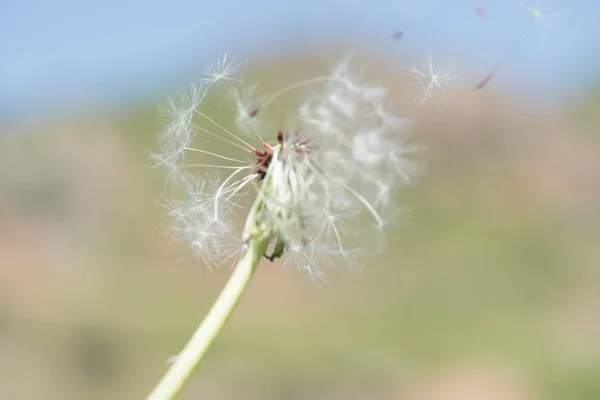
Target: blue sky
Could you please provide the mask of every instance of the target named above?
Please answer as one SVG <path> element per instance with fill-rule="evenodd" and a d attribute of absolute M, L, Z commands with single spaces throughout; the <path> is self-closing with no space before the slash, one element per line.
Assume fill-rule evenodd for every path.
<path fill-rule="evenodd" d="M 92 1 L 70 0 L 0 0 L 0 118 L 25 117 L 42 113 L 121 103 L 125 99 L 135 99 L 183 78 L 224 52 L 248 59 L 284 49 L 310 50 L 320 43 L 342 38 L 347 42 L 356 41 L 398 61 L 399 68 L 424 60 L 428 52 L 458 66 L 472 79 L 468 84 L 473 84 L 487 73 L 494 61 L 509 47 L 527 22 L 528 16 L 514 0 L 251 0 L 153 0 L 112 0 Z M 533 25 L 491 84 L 491 90 L 506 87 L 529 96 L 567 102 L 600 79 L 600 48 L 597 44 L 600 33 L 600 0 L 545 0 L 541 8 L 548 8 L 552 19 L 546 27 L 541 24 Z M 392 41 L 390 33 L 399 28 L 405 33 L 400 41 Z M 487 17 L 481 18 L 475 11 L 478 6 L 485 7 Z M 534 6 L 538 0 L 525 1 Z"/>

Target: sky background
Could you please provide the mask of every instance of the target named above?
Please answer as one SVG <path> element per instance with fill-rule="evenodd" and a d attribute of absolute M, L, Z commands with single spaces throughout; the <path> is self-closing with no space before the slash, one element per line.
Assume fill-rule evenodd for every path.
<path fill-rule="evenodd" d="M 0 119 L 25 118 L 48 113 L 102 106 L 115 106 L 141 98 L 186 78 L 225 52 L 250 61 L 284 49 L 318 50 L 319 45 L 341 39 L 348 43 L 366 46 L 397 62 L 400 69 L 424 62 L 429 51 L 443 64 L 455 64 L 464 75 L 463 84 L 473 86 L 488 73 L 492 65 L 512 44 L 531 16 L 520 6 L 540 7 L 549 20 L 533 24 L 487 89 L 515 91 L 528 98 L 554 103 L 567 103 L 580 97 L 584 92 L 600 82 L 600 25 L 597 21 L 600 10 L 600 0 L 534 0 L 522 2 L 507 0 L 483 1 L 461 0 L 277 0 L 219 0 L 112 0 L 92 1 L 70 0 L 0 0 Z M 395 41 L 389 36 L 397 29 L 403 30 L 405 36 Z M 477 7 L 485 7 L 486 17 L 477 14 Z"/>

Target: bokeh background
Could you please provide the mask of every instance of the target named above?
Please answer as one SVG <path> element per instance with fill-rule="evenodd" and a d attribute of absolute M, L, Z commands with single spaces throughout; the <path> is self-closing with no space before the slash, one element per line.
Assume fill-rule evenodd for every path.
<path fill-rule="evenodd" d="M 365 0 L 247 1 L 21 1 L 0 1 L 0 299 L 0 399 L 136 399 L 145 397 L 200 321 L 227 278 L 228 268 L 208 272 L 187 250 L 162 235 L 168 223 L 159 204 L 164 178 L 160 171 L 150 168 L 149 151 L 156 147 L 158 104 L 225 51 L 247 64 L 243 77 L 269 90 L 324 71 L 344 53 L 354 50 L 373 78 L 388 83 L 393 101 L 402 113 L 416 121 L 416 140 L 427 148 L 427 171 L 420 183 L 403 191 L 398 199 L 413 208 L 412 220 L 389 234 L 390 249 L 359 272 L 329 271 L 328 287 L 320 287 L 300 272 L 269 263 L 260 268 L 243 301 L 180 398 L 211 399 L 595 400 L 600 398 L 600 56 L 597 44 L 599 4 L 594 0 L 513 2 L 509 1 L 369 1 Z M 430 51 L 445 66 L 455 64 L 462 77 L 423 105 L 413 100 L 423 88 L 408 69 L 425 62 Z M 539 8 L 547 18 L 534 22 L 484 91 L 471 90 L 513 43 L 530 17 L 526 8 Z M 400 29 L 403 37 L 391 38 Z"/>

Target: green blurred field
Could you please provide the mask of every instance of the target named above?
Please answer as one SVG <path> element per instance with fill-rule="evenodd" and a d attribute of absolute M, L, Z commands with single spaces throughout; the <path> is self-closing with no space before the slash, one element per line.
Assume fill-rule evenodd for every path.
<path fill-rule="evenodd" d="M 600 399 L 600 142 L 592 133 L 600 125 L 556 113 L 528 112 L 487 94 L 456 93 L 458 100 L 439 111 L 436 106 L 417 108 L 401 87 L 402 79 L 382 68 L 377 74 L 398 80 L 392 91 L 399 105 L 417 120 L 416 139 L 428 147 L 427 172 L 422 181 L 399 195 L 414 211 L 411 221 L 389 235 L 389 251 L 374 256 L 362 272 L 330 271 L 329 287 L 319 288 L 300 272 L 265 263 L 226 329 L 198 371 L 182 399 L 302 399 L 513 400 L 544 399 L 593 400 Z M 165 370 L 168 358 L 179 350 L 204 315 L 228 275 L 228 270 L 206 271 L 187 252 L 160 235 L 167 221 L 158 205 L 162 183 L 160 171 L 150 169 L 147 150 L 155 145 L 159 126 L 152 106 L 121 117 L 90 115 L 32 128 L 35 134 L 23 139 L 9 137 L 0 143 L 0 244 L 0 396 L 9 399 L 142 399 Z M 251 74 L 275 87 L 284 78 L 264 69 Z M 317 65 L 299 64 L 293 74 L 303 77 Z"/>

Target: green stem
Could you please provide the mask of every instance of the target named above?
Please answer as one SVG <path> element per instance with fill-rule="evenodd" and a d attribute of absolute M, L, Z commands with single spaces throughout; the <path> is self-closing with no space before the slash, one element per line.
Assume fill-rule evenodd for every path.
<path fill-rule="evenodd" d="M 174 399 L 180 391 L 220 331 L 240 299 L 264 254 L 270 239 L 257 237 L 249 240 L 247 250 L 239 261 L 226 285 L 206 317 L 199 326 L 185 347 L 177 357 L 175 361 L 146 400 L 161 400 Z"/>

